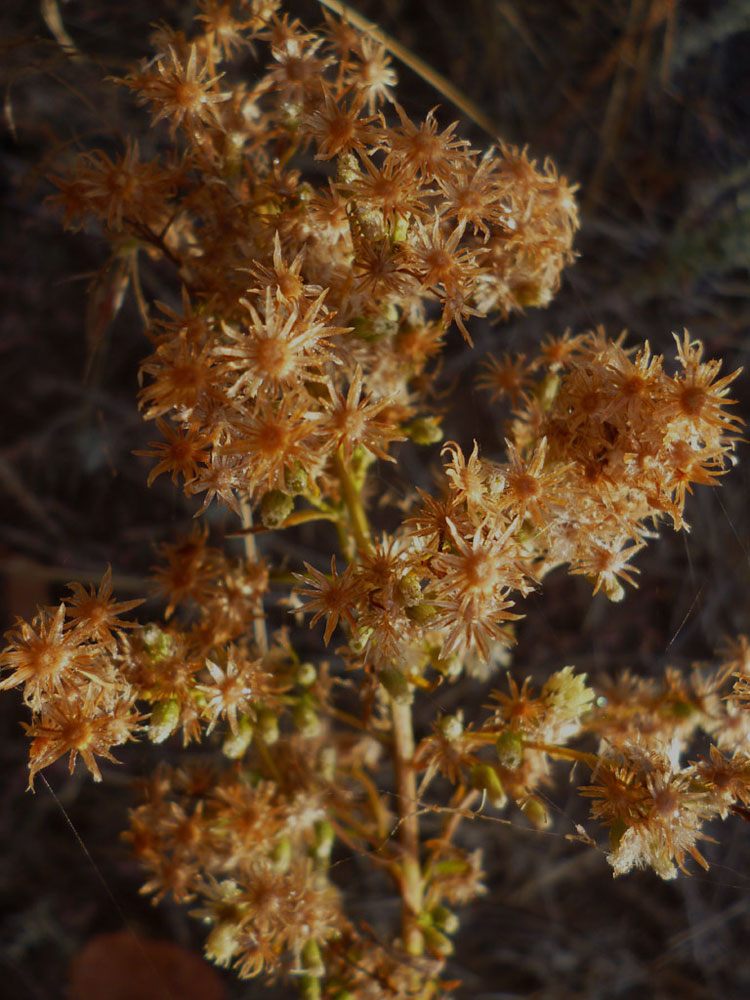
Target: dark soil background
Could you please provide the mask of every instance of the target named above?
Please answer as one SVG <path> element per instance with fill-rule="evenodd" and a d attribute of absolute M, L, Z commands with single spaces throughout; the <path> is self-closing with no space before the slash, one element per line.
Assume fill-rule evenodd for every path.
<path fill-rule="evenodd" d="M 355 6 L 458 86 L 497 122 L 502 138 L 554 159 L 561 173 L 580 184 L 583 225 L 576 244 L 580 256 L 551 307 L 501 324 L 476 326 L 474 352 L 455 335 L 445 365 L 445 385 L 454 385 L 457 421 L 445 429 L 465 447 L 477 436 L 489 456 L 502 445 L 504 416 L 471 389 L 477 363 L 489 349 L 532 351 L 544 333 L 602 324 L 670 353 L 672 332 L 686 327 L 705 342 L 708 356 L 725 358 L 725 372 L 746 365 L 733 393 L 744 416 L 750 409 L 750 2 L 744 0 L 357 0 Z M 194 508 L 163 478 L 146 490 L 148 460 L 132 456 L 152 438 L 136 410 L 137 367 L 148 346 L 131 296 L 105 331 L 87 312 L 88 291 L 108 256 L 98 232 L 65 233 L 44 198 L 54 190 L 44 176 L 66 152 L 147 130 L 147 116 L 98 81 L 148 53 L 149 25 L 160 19 L 188 27 L 195 5 L 177 0 L 71 0 L 67 3 L 6 0 L 0 12 L 0 72 L 6 105 L 0 131 L 0 499 L 0 573 L 3 627 L 64 595 L 68 579 L 97 580 L 110 563 L 120 599 L 143 593 L 155 545 L 189 526 Z M 448 977 L 463 980 L 463 1000 L 661 998 L 732 1000 L 750 995 L 750 827 L 738 817 L 719 826 L 706 850 L 712 868 L 666 884 L 648 872 L 613 881 L 603 853 L 567 839 L 586 812 L 564 780 L 549 801 L 555 824 L 546 834 L 533 833 L 518 812 L 508 811 L 509 826 L 483 818 L 466 827 L 464 842 L 483 848 L 489 893 L 465 911 Z M 131 798 L 129 779 L 154 767 L 158 754 L 140 743 L 121 751 L 122 766 L 107 766 L 102 786 L 58 763 L 29 794 L 20 698 L 11 692 L 0 699 L 0 994 L 22 1000 L 67 997 L 69 963 L 97 933 L 127 929 L 199 950 L 202 930 L 178 906 L 153 907 L 138 894 L 139 872 L 119 839 Z M 516 678 L 541 677 L 569 662 L 595 676 L 627 668 L 648 675 L 710 657 L 724 635 L 750 631 L 750 454 L 745 444 L 720 490 L 697 490 L 687 509 L 692 532 L 666 535 L 639 557 L 640 588 L 612 606 L 580 580 L 553 573 L 541 593 L 527 602 L 512 666 Z M 400 69 L 400 100 L 415 119 L 439 103 L 445 124 L 460 116 L 418 76 Z M 488 693 L 480 682 L 466 681 L 439 694 L 439 707 L 477 714 Z M 356 862 L 343 875 L 363 919 L 385 927 L 396 902 L 365 903 Z M 290 997 L 291 986 L 268 988 L 220 973 L 230 998 Z M 65 56 L 45 23 L 57 10 L 81 57 Z M 158 269 L 143 274 L 146 297 L 174 298 Z M 289 0 L 288 9 L 311 25 L 319 21 L 315 2 Z M 426 482 L 433 454 L 408 471 Z M 488 139 L 468 122 L 464 131 L 479 147 Z M 232 526 L 220 516 L 210 520 L 217 533 Z M 424 708 L 424 723 L 435 716 L 434 702 Z"/>

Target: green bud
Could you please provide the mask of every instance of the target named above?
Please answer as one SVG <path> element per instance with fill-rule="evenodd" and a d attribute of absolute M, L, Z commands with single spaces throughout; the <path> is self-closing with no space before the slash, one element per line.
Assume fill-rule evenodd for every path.
<path fill-rule="evenodd" d="M 430 915 L 435 926 L 439 928 L 448 934 L 455 934 L 459 927 L 459 920 L 455 913 L 443 905 L 438 905 L 432 909 Z"/>
<path fill-rule="evenodd" d="M 424 417 L 415 419 L 406 429 L 407 436 L 416 444 L 425 446 L 435 444 L 443 440 L 444 435 L 439 423 L 438 418 L 432 417 Z"/>
<path fill-rule="evenodd" d="M 617 579 L 612 580 L 606 580 L 601 584 L 601 589 L 609 600 L 616 603 L 622 601 L 625 595 L 625 589 Z M 596 578 L 592 578 L 594 583 Z"/>
<path fill-rule="evenodd" d="M 548 828 L 551 824 L 551 818 L 547 809 L 541 801 L 535 797 L 531 797 L 519 806 L 526 817 L 537 830 L 543 830 Z"/>
<path fill-rule="evenodd" d="M 303 698 L 296 705 L 293 710 L 293 719 L 296 727 L 302 737 L 308 739 L 313 739 L 319 735 L 321 730 L 321 724 L 318 716 L 310 702 Z"/>
<path fill-rule="evenodd" d="M 317 860 L 326 861 L 330 858 L 335 839 L 335 831 L 329 820 L 320 820 L 315 823 L 314 830 L 314 838 L 312 848 L 312 854 Z"/>
<path fill-rule="evenodd" d="M 270 859 L 275 869 L 280 872 L 285 872 L 290 868 L 292 860 L 293 853 L 291 841 L 288 837 L 283 837 L 275 843 L 273 848 L 270 853 Z"/>
<path fill-rule="evenodd" d="M 497 737 L 496 746 L 499 762 L 501 766 L 509 770 L 514 770 L 520 766 L 523 760 L 523 743 L 519 736 L 511 730 L 505 730 Z"/>
<path fill-rule="evenodd" d="M 257 730 L 258 734 L 266 745 L 270 746 L 276 743 L 279 738 L 279 726 L 277 716 L 269 709 L 262 709 L 257 712 Z"/>
<path fill-rule="evenodd" d="M 223 172 L 226 178 L 231 179 L 237 177 L 240 172 L 243 156 L 243 148 L 247 137 L 241 131 L 231 130 L 224 134 L 223 146 L 225 167 Z"/>
<path fill-rule="evenodd" d="M 673 714 L 680 719 L 688 718 L 695 713 L 696 707 L 690 702 L 677 700 L 673 702 L 670 707 Z"/>
<path fill-rule="evenodd" d="M 299 665 L 296 672 L 295 680 L 297 684 L 303 687 L 309 687 L 313 685 L 317 679 L 317 671 L 314 665 L 308 661 Z"/>
<path fill-rule="evenodd" d="M 486 795 L 487 799 L 492 806 L 499 809 L 504 807 L 507 802 L 507 797 L 500 779 L 495 768 L 487 764 L 476 764 L 472 770 L 472 786 Z"/>
<path fill-rule="evenodd" d="M 261 522 L 266 529 L 275 529 L 281 527 L 291 513 L 294 507 L 294 499 L 283 491 L 277 489 L 266 492 L 261 500 L 260 513 Z"/>
<path fill-rule="evenodd" d="M 382 210 L 373 206 L 368 208 L 362 203 L 353 202 L 352 214 L 356 220 L 361 233 L 366 240 L 373 242 L 379 241 L 385 236 L 384 217 Z"/>
<path fill-rule="evenodd" d="M 538 281 L 533 281 L 529 280 L 518 284 L 513 289 L 513 293 L 517 303 L 521 308 L 532 307 L 542 307 L 548 304 L 551 297 L 551 290 Z"/>
<path fill-rule="evenodd" d="M 359 655 L 363 653 L 373 633 L 373 629 L 365 627 L 361 629 L 356 636 L 352 638 L 348 646 L 355 655 Z"/>
<path fill-rule="evenodd" d="M 378 676 L 383 686 L 395 703 L 404 705 L 411 704 L 413 697 L 412 691 L 409 685 L 408 681 L 403 672 L 395 668 L 384 668 L 379 672 Z"/>
<path fill-rule="evenodd" d="M 296 132 L 300 124 L 303 111 L 303 106 L 297 102 L 287 101 L 281 106 L 279 119 L 282 127 L 291 132 Z"/>
<path fill-rule="evenodd" d="M 148 732 L 148 739 L 155 744 L 163 743 L 177 728 L 180 717 L 180 705 L 176 699 L 170 699 L 165 701 L 157 702 L 152 709 Z"/>
<path fill-rule="evenodd" d="M 455 680 L 461 673 L 463 664 L 460 658 L 456 655 L 451 655 L 444 658 L 437 658 L 433 664 L 434 668 L 440 672 L 445 677 L 449 680 Z"/>
<path fill-rule="evenodd" d="M 454 949 L 453 943 L 444 933 L 434 926 L 428 926 L 421 929 L 427 949 L 434 955 L 441 957 L 445 957 L 453 953 Z"/>
<path fill-rule="evenodd" d="M 309 484 L 309 478 L 305 469 L 297 462 L 293 470 L 285 469 L 285 483 L 289 492 L 293 494 L 301 494 L 305 492 Z"/>
<path fill-rule="evenodd" d="M 416 625 L 425 626 L 432 620 L 437 612 L 435 606 L 426 602 L 421 601 L 418 603 L 404 608 L 404 612 L 409 619 Z"/>
<path fill-rule="evenodd" d="M 154 623 L 149 623 L 141 630 L 141 638 L 145 651 L 152 661 L 158 662 L 166 659 L 176 651 L 176 643 L 174 637 Z"/>
<path fill-rule="evenodd" d="M 416 573 L 408 573 L 398 581 L 398 593 L 404 605 L 409 606 L 414 606 L 421 602 L 422 596 L 422 592 L 419 575 Z"/>
<path fill-rule="evenodd" d="M 373 342 L 394 336 L 397 328 L 397 318 L 387 314 L 366 316 L 355 319 L 353 325 L 353 333 L 359 339 L 369 342 Z"/>
<path fill-rule="evenodd" d="M 228 759 L 239 759 L 245 754 L 252 741 L 254 730 L 253 719 L 247 715 L 241 715 L 238 720 L 237 732 L 229 731 L 226 735 L 222 745 L 222 752 Z"/>
<path fill-rule="evenodd" d="M 392 226 L 391 237 L 392 244 L 403 243 L 406 239 L 408 234 L 410 219 L 408 215 L 404 216 L 398 213 Z"/>
<path fill-rule="evenodd" d="M 535 392 L 542 409 L 546 411 L 550 409 L 558 393 L 560 385 L 560 376 L 553 372 L 547 373 L 538 386 Z"/>
<path fill-rule="evenodd" d="M 309 203 L 315 195 L 315 188 L 310 184 L 306 182 L 302 182 L 298 187 L 296 192 L 298 201 L 301 203 Z"/>
<path fill-rule="evenodd" d="M 436 874 L 445 877 L 460 877 L 469 874 L 470 866 L 466 861 L 460 858 L 451 858 L 435 863 L 434 870 Z"/>

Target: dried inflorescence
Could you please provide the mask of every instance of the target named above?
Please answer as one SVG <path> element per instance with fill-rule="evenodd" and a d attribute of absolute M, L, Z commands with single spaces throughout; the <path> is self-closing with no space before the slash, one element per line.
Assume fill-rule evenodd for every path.
<path fill-rule="evenodd" d="M 368 472 L 377 459 L 395 462 L 397 441 L 433 446 L 442 438 L 435 383 L 447 330 L 454 323 L 469 343 L 468 319 L 546 304 L 557 288 L 578 222 L 573 190 L 554 168 L 504 144 L 480 153 L 432 111 L 416 124 L 395 99 L 396 75 L 384 46 L 335 18 L 311 32 L 269 0 L 205 1 L 190 38 L 163 25 L 155 36 L 156 54 L 119 81 L 166 128 L 167 152 L 147 159 L 134 139 L 119 156 L 87 150 L 55 181 L 66 226 L 97 220 L 128 267 L 154 349 L 141 366 L 141 408 L 162 436 L 144 454 L 154 461 L 148 483 L 166 472 L 206 509 L 217 500 L 243 519 L 247 557 L 231 558 L 200 529 L 159 551 L 153 579 L 166 607 L 161 621 L 138 626 L 127 615 L 139 602 L 115 603 L 108 574 L 97 593 L 73 584 L 71 597 L 8 633 L 0 689 L 21 686 L 31 712 L 31 777 L 66 753 L 101 778 L 96 759 L 144 731 L 154 744 L 174 737 L 218 751 L 214 766 L 161 767 L 143 785 L 127 838 L 149 874 L 143 891 L 184 902 L 209 926 L 206 954 L 243 975 L 293 973 L 308 997 L 436 997 L 447 989 L 439 978 L 458 921 L 451 909 L 483 891 L 480 855 L 454 842 L 461 818 L 477 806 L 517 804 L 535 826 L 550 822 L 539 790 L 552 780 L 552 761 L 578 762 L 593 817 L 608 826 L 614 872 L 649 866 L 666 879 L 699 854 L 703 823 L 750 803 L 748 643 L 737 639 L 718 668 L 666 673 L 662 687 L 624 674 L 596 691 L 569 666 L 552 674 L 538 692 L 512 678 L 493 691 L 485 720 L 441 715 L 417 742 L 409 707 L 416 695 L 464 675 L 487 676 L 506 662 L 521 599 L 563 564 L 615 601 L 636 581 L 633 558 L 667 521 L 684 530 L 684 506 L 694 484 L 712 484 L 728 469 L 741 428 L 728 395 L 732 381 L 687 333 L 678 338 L 675 363 L 598 330 L 547 338 L 537 355 L 490 358 L 479 383 L 514 406 L 503 462 L 445 443 L 441 489 L 399 505 L 397 525 L 376 537 L 370 524 Z M 401 936 L 390 948 L 350 921 L 330 869 L 333 847 L 365 853 L 397 886 L 403 905 Z M 254 534 L 318 520 L 335 523 L 342 549 L 314 565 L 277 569 L 258 554 Z M 139 254 L 173 269 L 174 303 L 146 304 L 138 278 Z M 312 661 L 298 626 L 304 614 L 338 645 L 336 659 Z M 446 822 L 438 836 L 422 844 L 418 804 L 438 797 Z M 692 741 L 700 732 L 711 742 L 706 756 L 690 759 Z M 284 626 L 272 589 L 286 587 Z M 594 736 L 594 751 L 568 745 Z"/>

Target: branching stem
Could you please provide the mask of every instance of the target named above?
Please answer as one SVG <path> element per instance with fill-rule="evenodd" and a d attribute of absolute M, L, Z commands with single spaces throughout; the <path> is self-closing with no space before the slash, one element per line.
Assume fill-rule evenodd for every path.
<path fill-rule="evenodd" d="M 402 854 L 399 872 L 399 887 L 402 899 L 402 935 L 404 948 L 414 956 L 422 955 L 423 939 L 417 920 L 422 911 L 423 897 L 423 882 L 419 853 L 420 841 L 416 773 L 413 766 L 415 743 L 411 707 L 409 703 L 391 702 L 392 734 L 392 757 L 394 772 L 397 814 L 399 818 L 398 833 Z M 359 553 L 368 553 L 372 547 L 370 527 L 361 499 L 361 493 L 354 481 L 340 449 L 334 455 L 334 462 L 339 481 L 343 501 L 348 513 L 351 530 Z"/>

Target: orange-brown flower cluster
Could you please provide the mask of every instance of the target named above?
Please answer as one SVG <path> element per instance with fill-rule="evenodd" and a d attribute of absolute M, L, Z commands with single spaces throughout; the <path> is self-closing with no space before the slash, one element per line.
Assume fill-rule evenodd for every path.
<path fill-rule="evenodd" d="M 613 342 L 601 330 L 547 342 L 540 357 L 519 372 L 518 361 L 490 362 L 482 384 L 520 399 L 511 427 L 510 466 L 479 467 L 479 480 L 501 476 L 506 482 L 500 494 L 500 507 L 512 500 L 529 528 L 540 574 L 566 562 L 573 572 L 585 575 L 612 600 L 622 599 L 624 582 L 634 584 L 631 560 L 666 516 L 676 528 L 687 527 L 683 515 L 686 498 L 694 484 L 713 484 L 730 466 L 741 422 L 731 414 L 728 392 L 739 371 L 720 377 L 721 361 L 703 361 L 703 345 L 686 334 L 677 338 L 677 371 L 668 375 L 661 356 L 652 355 L 648 343 L 638 350 L 624 348 L 623 337 Z"/>
<path fill-rule="evenodd" d="M 266 971 L 273 973 L 286 956 L 298 975 L 310 964 L 310 941 L 320 946 L 344 925 L 338 897 L 319 862 L 327 858 L 333 838 L 323 798 L 308 791 L 283 791 L 277 782 L 256 781 L 230 770 L 220 775 L 198 769 L 176 770 L 161 767 L 142 787 L 144 802 L 132 811 L 130 830 L 124 835 L 150 875 L 142 890 L 158 900 L 170 893 L 178 902 L 200 903 L 191 912 L 211 928 L 205 948 L 208 956 L 221 965 L 234 965 L 242 977 Z"/>
<path fill-rule="evenodd" d="M 163 131 L 168 153 L 149 158 L 134 139 L 119 154 L 85 151 L 56 183 L 66 226 L 94 219 L 108 233 L 123 281 L 132 280 L 153 348 L 141 367 L 140 407 L 161 435 L 143 455 L 153 460 L 148 483 L 165 473 L 206 508 L 216 499 L 244 519 L 245 556 L 233 558 L 208 544 L 208 528 L 160 549 L 154 584 L 166 607 L 162 619 L 139 627 L 121 617 L 140 602 L 115 603 L 108 573 L 97 592 L 74 583 L 70 599 L 8 632 L 0 690 L 20 686 L 31 715 L 31 776 L 66 753 L 100 777 L 97 760 L 141 730 L 157 745 L 174 736 L 222 749 L 222 767 L 161 768 L 146 782 L 127 837 L 149 874 L 143 891 L 189 903 L 208 926 L 207 955 L 244 975 L 292 973 L 310 998 L 444 996 L 438 979 L 458 921 L 449 908 L 483 892 L 480 858 L 452 842 L 461 819 L 477 800 L 502 809 L 511 798 L 537 828 L 551 821 L 538 791 L 560 759 L 590 768 L 591 815 L 608 826 L 614 874 L 646 866 L 668 879 L 692 857 L 700 864 L 704 822 L 750 805 L 750 657 L 746 638 L 729 647 L 719 670 L 667 671 L 661 686 L 625 674 L 596 688 L 569 666 L 553 673 L 537 692 L 509 676 L 484 723 L 442 714 L 418 741 L 408 708 L 418 693 L 507 664 L 519 602 L 561 564 L 615 601 L 636 581 L 632 559 L 666 520 L 685 529 L 684 505 L 695 484 L 714 485 L 731 463 L 741 427 L 728 396 L 733 379 L 686 333 L 677 339 L 675 363 L 597 331 L 548 337 L 532 360 L 521 354 L 490 358 L 479 384 L 513 405 L 505 456 L 493 461 L 452 441 L 443 445 L 443 492 L 406 497 L 388 531 L 377 536 L 369 519 L 374 491 L 367 475 L 378 460 L 395 462 L 397 441 L 433 446 L 442 439 L 434 385 L 443 344 L 453 323 L 470 344 L 468 319 L 546 304 L 557 289 L 579 223 L 573 189 L 554 168 L 500 142 L 481 153 L 432 111 L 415 123 L 395 97 L 396 75 L 384 45 L 332 16 L 315 32 L 280 10 L 280 0 L 201 0 L 192 35 L 159 26 L 153 57 L 119 80 Z M 391 877 L 403 901 L 401 935 L 389 949 L 349 923 L 329 874 L 334 843 L 368 857 Z M 334 523 L 342 552 L 277 571 L 257 550 L 254 534 L 318 520 Z M 317 660 L 299 629 L 278 627 L 280 607 L 319 625 L 326 645 L 340 632 L 343 665 Z M 148 257 L 175 278 L 171 302 L 146 303 L 138 267 Z M 440 835 L 420 840 L 421 805 L 443 780 L 451 789 Z M 698 733 L 711 740 L 707 757 L 687 758 Z M 598 739 L 596 752 L 578 750 L 572 740 Z M 273 585 L 288 587 L 282 602 L 270 598 Z"/>
<path fill-rule="evenodd" d="M 30 785 L 37 772 L 68 753 L 71 773 L 79 754 L 97 782 L 101 777 L 96 756 L 114 760 L 110 750 L 133 737 L 141 717 L 134 705 L 139 693 L 121 669 L 125 629 L 133 628 L 133 623 L 120 617 L 143 601 L 116 602 L 112 596 L 111 577 L 108 569 L 98 590 L 86 590 L 81 584 L 71 584 L 72 597 L 54 609 L 43 609 L 30 624 L 19 620 L 16 627 L 6 634 L 7 645 L 0 654 L 0 667 L 12 672 L 0 681 L 0 690 L 22 685 L 24 700 L 32 712 L 32 723 L 26 727 L 31 742 L 30 759 Z"/>
<path fill-rule="evenodd" d="M 592 815 L 610 827 L 611 864 L 616 875 L 641 867 L 650 867 L 663 878 L 673 878 L 690 854 L 702 867 L 708 867 L 697 846 L 705 821 L 744 809 L 750 799 L 750 714 L 744 711 L 736 693 L 725 693 L 734 664 L 730 653 L 747 643 L 742 636 L 715 668 L 696 664 L 688 675 L 669 667 L 661 684 L 627 674 L 600 687 L 601 694 L 585 720 L 586 728 L 600 738 L 599 754 L 592 761 L 592 783 L 580 791 L 592 800 Z M 711 740 L 708 756 L 685 760 L 700 733 Z"/>
<path fill-rule="evenodd" d="M 157 55 L 120 81 L 152 111 L 153 123 L 168 121 L 174 155 L 144 161 L 136 142 L 114 159 L 99 152 L 81 154 L 67 176 L 55 179 L 68 226 L 90 216 L 104 224 L 116 244 L 137 245 L 177 266 L 184 293 L 181 312 L 168 307 L 150 324 L 155 350 L 143 365 L 142 407 L 147 418 L 157 418 L 166 442 L 153 445 L 154 471 L 182 478 L 187 492 L 237 508 L 238 498 L 258 500 L 270 490 L 335 493 L 329 458 L 338 446 L 348 459 L 355 448 L 384 458 L 424 405 L 414 392 L 415 381 L 439 348 L 441 332 L 455 321 L 468 341 L 467 317 L 546 304 L 556 289 L 579 221 L 571 189 L 548 162 L 539 168 L 524 153 L 503 145 L 482 155 L 456 135 L 457 122 L 441 130 L 434 112 L 415 124 L 394 98 L 395 73 L 383 46 L 330 18 L 318 34 L 276 11 L 278 3 L 244 4 L 237 14 L 229 2 L 205 4 L 193 39 L 163 26 L 156 37 Z M 237 77 L 233 62 L 256 48 L 268 55 L 252 86 Z M 434 305 L 442 315 L 438 330 L 428 319 Z M 321 166 L 311 171 L 311 152 Z"/>

